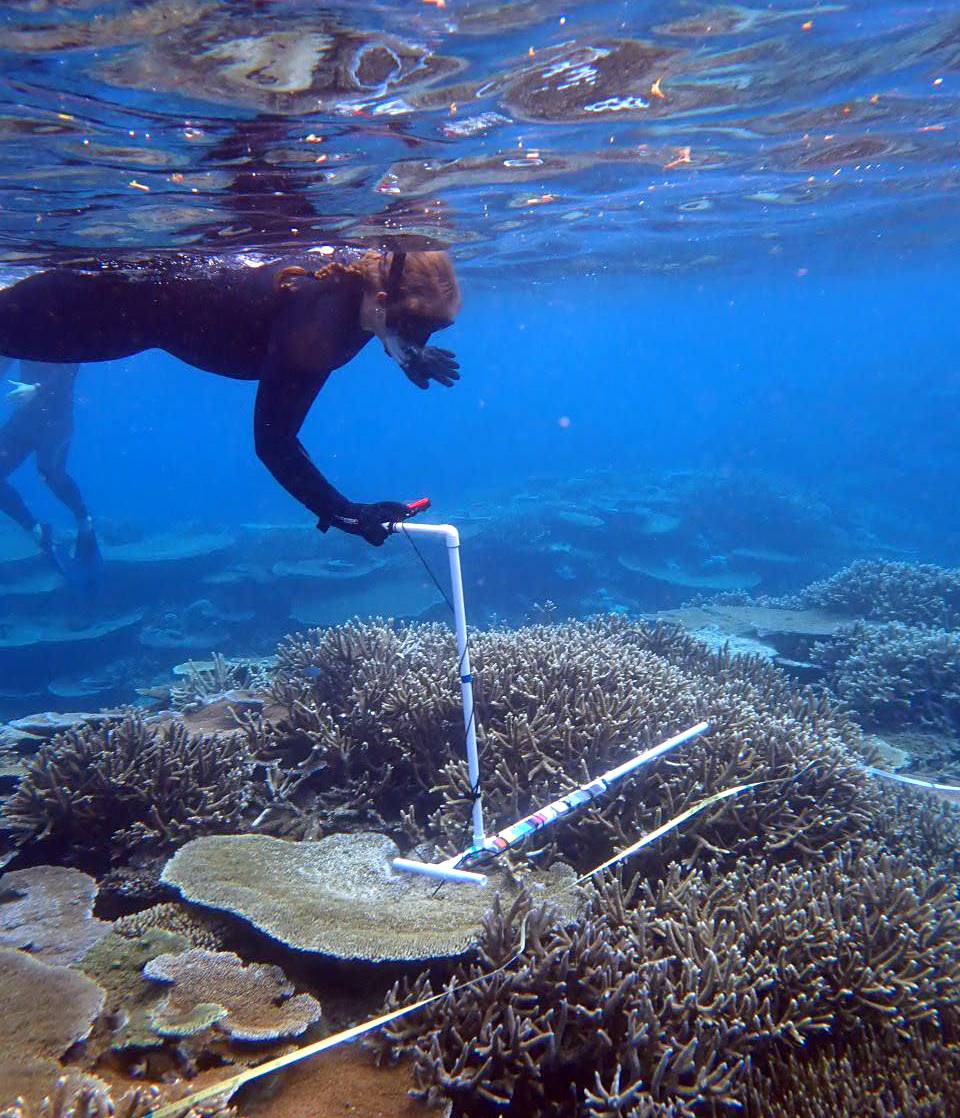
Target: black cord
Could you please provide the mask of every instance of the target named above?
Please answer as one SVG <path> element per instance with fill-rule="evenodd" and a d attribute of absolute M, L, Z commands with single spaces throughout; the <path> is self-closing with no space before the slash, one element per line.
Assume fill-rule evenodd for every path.
<path fill-rule="evenodd" d="M 436 587 L 446 603 L 451 612 L 455 614 L 453 605 L 438 579 L 413 539 L 405 530 L 401 522 L 398 527 L 407 540 Z"/>

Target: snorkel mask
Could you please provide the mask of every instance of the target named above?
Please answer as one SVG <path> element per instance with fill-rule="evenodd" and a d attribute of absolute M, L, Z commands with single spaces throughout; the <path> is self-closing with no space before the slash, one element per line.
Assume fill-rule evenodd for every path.
<path fill-rule="evenodd" d="M 413 315 L 391 321 L 389 312 L 401 306 L 400 291 L 407 253 L 397 251 L 393 253 L 385 280 L 376 292 L 365 293 L 360 311 L 360 326 L 379 337 L 387 355 L 401 367 L 409 379 L 419 388 L 426 389 L 432 379 L 448 387 L 459 379 L 459 365 L 452 351 L 425 345 L 426 341 L 437 326 L 431 326 L 430 321 Z"/>

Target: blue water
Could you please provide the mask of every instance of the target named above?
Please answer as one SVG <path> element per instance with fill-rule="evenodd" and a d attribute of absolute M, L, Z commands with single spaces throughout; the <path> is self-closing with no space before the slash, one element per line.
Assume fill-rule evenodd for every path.
<path fill-rule="evenodd" d="M 925 268 L 913 261 L 885 278 L 816 269 L 803 279 L 761 261 L 754 276 L 717 269 L 697 278 L 627 277 L 552 281 L 534 289 L 500 290 L 482 277 L 466 280 L 462 321 L 442 336 L 462 361 L 463 379 L 454 389 L 416 392 L 375 343 L 331 379 L 307 420 L 303 440 L 329 478 L 356 499 L 433 497 L 438 513 L 465 507 L 472 495 L 524 488 L 527 475 L 577 476 L 590 467 L 620 470 L 699 468 L 766 471 L 874 517 L 900 517 L 910 525 L 906 540 L 926 559 L 949 562 L 960 528 L 954 487 L 960 472 L 953 416 L 960 399 L 959 327 L 950 312 L 952 261 Z M 154 351 L 132 359 L 86 367 L 79 380 L 73 466 L 97 514 L 166 528 L 191 519 L 223 526 L 250 521 L 305 521 L 307 516 L 272 480 L 252 454 L 251 416 L 255 386 L 201 375 Z M 40 509 L 45 498 L 29 463 L 17 478 Z"/>

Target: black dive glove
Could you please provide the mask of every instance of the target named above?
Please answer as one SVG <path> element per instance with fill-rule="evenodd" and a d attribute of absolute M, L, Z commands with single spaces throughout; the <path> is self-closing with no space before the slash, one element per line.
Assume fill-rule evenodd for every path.
<path fill-rule="evenodd" d="M 452 386 L 460 378 L 458 361 L 452 352 L 441 348 L 432 346 L 420 347 L 410 343 L 401 343 L 398 362 L 409 379 L 419 388 L 427 389 L 431 379 L 447 387 Z"/>
<path fill-rule="evenodd" d="M 332 526 L 348 533 L 360 536 L 373 546 L 381 546 L 390 534 L 389 526 L 406 519 L 412 514 L 409 506 L 399 502 L 384 501 L 366 504 L 360 503 L 351 504 L 343 513 L 331 515 L 327 518 L 318 519 L 317 526 L 323 532 Z"/>

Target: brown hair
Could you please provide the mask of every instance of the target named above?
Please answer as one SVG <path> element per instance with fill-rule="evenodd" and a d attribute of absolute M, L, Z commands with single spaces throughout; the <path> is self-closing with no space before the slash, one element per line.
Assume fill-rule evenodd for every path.
<path fill-rule="evenodd" d="M 412 251 L 405 254 L 397 292 L 390 299 L 388 310 L 414 316 L 453 320 L 461 308 L 461 298 L 452 263 L 446 251 Z M 277 273 L 274 281 L 278 290 L 288 290 L 297 277 L 308 277 L 325 282 L 344 282 L 351 279 L 359 280 L 367 297 L 375 299 L 387 290 L 388 279 L 395 254 L 370 250 L 350 264 L 333 261 L 312 272 L 298 266 L 288 266 Z"/>

